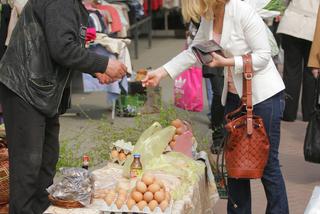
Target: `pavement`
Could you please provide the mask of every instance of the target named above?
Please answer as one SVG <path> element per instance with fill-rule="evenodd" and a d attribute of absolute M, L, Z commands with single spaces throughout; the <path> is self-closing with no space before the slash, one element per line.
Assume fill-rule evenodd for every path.
<path fill-rule="evenodd" d="M 281 126 L 281 140 L 279 156 L 286 185 L 289 202 L 290 214 L 302 214 L 306 208 L 314 187 L 320 184 L 320 165 L 305 162 L 303 155 L 303 143 L 307 123 L 298 120 L 295 122 L 283 122 Z M 74 94 L 72 98 L 73 107 L 68 113 L 79 113 L 76 116 L 72 114 L 61 117 L 61 139 L 69 138 L 79 134 L 79 131 L 86 131 L 89 133 L 91 129 L 96 128 L 88 126 L 88 120 L 99 120 L 102 115 L 109 115 L 106 120 L 110 120 L 110 106 L 107 105 L 105 93 L 98 92 L 87 94 Z M 141 40 L 140 47 L 140 54 L 139 59 L 131 61 L 135 69 L 150 67 L 155 68 L 161 65 L 181 51 L 184 46 L 184 40 L 164 38 L 162 39 L 154 39 L 152 49 L 148 49 L 146 41 Z M 265 213 L 266 203 L 266 199 L 262 184 L 259 180 L 252 180 L 252 214 L 259 214 Z M 208 111 L 207 106 L 203 112 L 190 114 L 191 119 L 196 124 L 195 129 L 202 131 L 206 135 L 210 136 L 210 131 L 208 128 L 208 120 L 206 115 Z M 170 103 L 173 99 L 173 81 L 168 78 L 161 82 L 162 90 L 162 98 L 164 102 Z M 226 214 L 226 200 L 219 200 L 214 209 L 214 213 L 219 214 Z M 130 119 L 120 118 L 116 118 L 115 123 L 130 123 Z M 90 146 L 92 140 L 89 136 L 86 140 Z M 204 96 L 205 106 L 207 105 L 204 88 Z"/>

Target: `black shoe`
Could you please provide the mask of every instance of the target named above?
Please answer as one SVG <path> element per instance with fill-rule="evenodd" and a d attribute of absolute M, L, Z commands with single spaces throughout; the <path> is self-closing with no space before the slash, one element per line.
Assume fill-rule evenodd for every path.
<path fill-rule="evenodd" d="M 293 122 L 297 119 L 293 118 L 286 118 L 285 117 L 281 118 L 282 121 L 289 122 Z"/>

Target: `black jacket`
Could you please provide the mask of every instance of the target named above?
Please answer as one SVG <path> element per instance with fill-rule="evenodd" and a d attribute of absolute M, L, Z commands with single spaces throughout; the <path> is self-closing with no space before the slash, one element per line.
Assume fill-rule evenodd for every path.
<path fill-rule="evenodd" d="M 51 117 L 58 113 L 59 109 L 65 109 L 65 106 L 60 106 L 63 95 L 65 101 L 70 94 L 66 92 L 73 72 L 77 70 L 83 72 L 93 74 L 97 72 L 104 72 L 107 66 L 108 61 L 108 57 L 98 55 L 84 48 L 84 44 L 86 28 L 88 21 L 88 14 L 80 0 L 29 0 L 24 9 L 13 32 L 8 48 L 3 58 L 0 63 L 0 81 L 6 86 L 47 116 Z"/>

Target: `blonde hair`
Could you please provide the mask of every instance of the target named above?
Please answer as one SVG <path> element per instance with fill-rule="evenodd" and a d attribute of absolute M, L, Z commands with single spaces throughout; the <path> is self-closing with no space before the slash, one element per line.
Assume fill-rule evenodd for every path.
<path fill-rule="evenodd" d="M 192 20 L 196 22 L 199 22 L 201 17 L 205 17 L 204 18 L 209 20 L 213 18 L 213 12 L 214 10 L 217 6 L 226 4 L 229 0 L 181 0 L 182 8 L 182 14 L 185 22 L 189 22 Z"/>

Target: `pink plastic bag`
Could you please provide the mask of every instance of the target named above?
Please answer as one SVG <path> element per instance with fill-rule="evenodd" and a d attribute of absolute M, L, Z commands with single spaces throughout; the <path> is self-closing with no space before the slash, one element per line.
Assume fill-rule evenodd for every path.
<path fill-rule="evenodd" d="M 202 81 L 202 69 L 198 67 L 191 67 L 178 76 L 175 80 L 174 89 L 174 98 L 175 106 L 176 106 L 185 110 L 197 112 L 201 112 L 203 109 L 203 104 Z"/>

